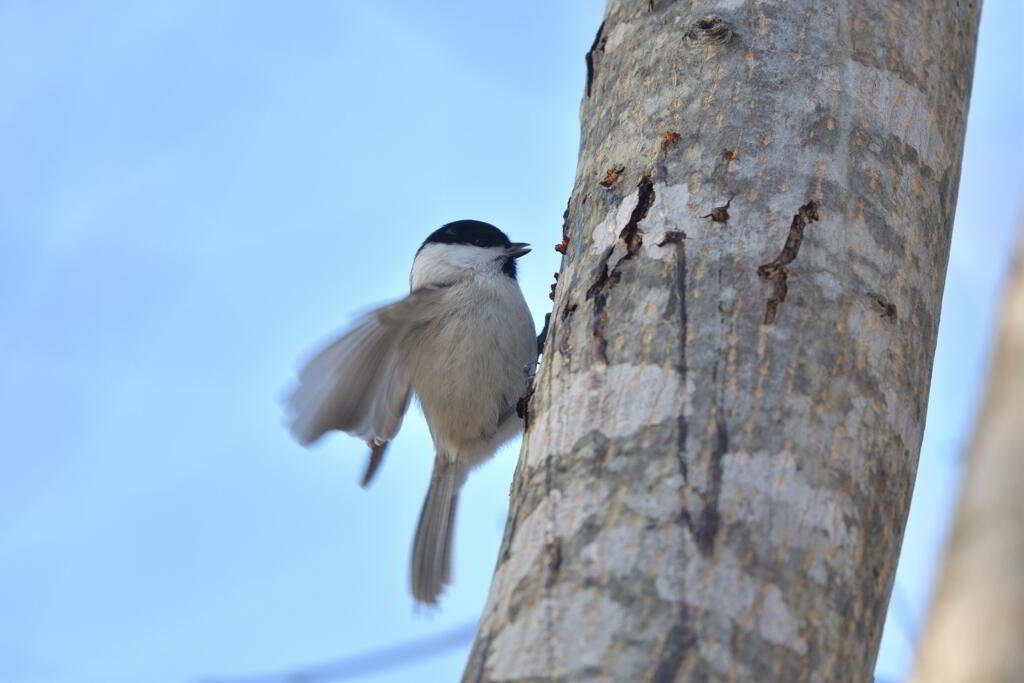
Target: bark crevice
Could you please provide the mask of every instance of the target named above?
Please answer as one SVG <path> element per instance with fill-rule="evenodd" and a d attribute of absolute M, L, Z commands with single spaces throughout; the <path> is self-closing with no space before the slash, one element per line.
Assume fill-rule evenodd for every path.
<path fill-rule="evenodd" d="M 712 555 L 719 529 L 721 517 L 719 503 L 723 480 L 723 458 L 729 449 L 729 433 L 724 418 L 718 417 L 708 462 L 708 475 L 707 490 L 703 493 L 701 510 L 695 521 L 687 508 L 683 508 L 679 519 L 690 531 L 698 548 L 706 556 Z"/>
<path fill-rule="evenodd" d="M 588 99 L 591 95 L 592 87 L 596 74 L 596 63 L 597 59 L 603 51 L 606 41 L 604 34 L 605 22 L 601 22 L 590 49 L 586 54 L 585 58 L 586 66 L 586 80 L 585 93 Z"/>
<path fill-rule="evenodd" d="M 654 683 L 675 683 L 686 655 L 694 649 L 698 642 L 698 635 L 691 621 L 689 608 L 683 603 L 678 609 L 673 623 L 666 635 L 658 655 L 657 666 L 653 675 L 650 680 Z"/>
<path fill-rule="evenodd" d="M 656 198 L 653 183 L 649 175 L 644 174 L 638 184 L 638 200 L 623 228 L 619 233 L 619 239 L 624 243 L 626 252 L 609 268 L 609 262 L 615 251 L 616 245 L 607 247 L 599 260 L 594 280 L 586 292 L 585 299 L 592 302 L 594 307 L 591 328 L 595 345 L 594 350 L 596 358 L 603 363 L 608 364 L 606 328 L 608 321 L 607 303 L 610 292 L 622 279 L 622 263 L 639 253 L 643 243 L 643 233 L 638 225 L 647 215 Z"/>
<path fill-rule="evenodd" d="M 614 250 L 613 246 L 607 248 L 600 260 L 597 269 L 597 274 L 585 295 L 585 300 L 593 300 L 593 313 L 591 327 L 592 334 L 594 341 L 594 352 L 598 360 L 607 364 L 607 340 L 605 334 L 605 330 L 608 320 L 608 314 L 606 308 L 610 289 L 617 284 L 621 276 L 619 272 L 609 270 L 608 262 Z"/>
<path fill-rule="evenodd" d="M 627 251 L 623 259 L 630 259 L 638 253 L 643 242 L 642 232 L 639 228 L 639 224 L 647 215 L 656 198 L 652 180 L 649 175 L 644 174 L 638 184 L 638 199 L 636 207 L 632 211 L 629 219 L 618 237 L 625 242 Z"/>
<path fill-rule="evenodd" d="M 775 322 L 780 304 L 785 300 L 788 293 L 788 271 L 787 266 L 793 262 L 798 255 L 803 239 L 805 227 L 811 222 L 819 220 L 818 205 L 816 201 L 812 200 L 801 207 L 793 217 L 783 248 L 779 254 L 773 261 L 759 266 L 757 273 L 760 278 L 773 284 L 772 293 L 767 302 L 763 322 L 767 325 Z"/>

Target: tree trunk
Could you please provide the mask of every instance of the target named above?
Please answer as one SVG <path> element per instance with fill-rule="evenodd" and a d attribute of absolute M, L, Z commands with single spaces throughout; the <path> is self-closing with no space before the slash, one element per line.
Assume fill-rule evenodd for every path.
<path fill-rule="evenodd" d="M 1024 679 L 1024 495 L 1024 296 L 1024 230 L 1005 297 L 1001 329 L 984 406 L 970 451 L 963 491 L 948 552 L 913 680 L 922 683 L 1013 683 Z"/>
<path fill-rule="evenodd" d="M 541 370 L 529 406 L 528 427 L 512 488 L 509 518 L 490 593 L 463 680 L 869 681 L 894 574 L 919 452 L 957 189 L 980 3 L 914 0 L 723 0 L 698 3 L 639 0 L 611 0 L 587 61 L 580 161 L 563 229 L 565 254 Z"/>

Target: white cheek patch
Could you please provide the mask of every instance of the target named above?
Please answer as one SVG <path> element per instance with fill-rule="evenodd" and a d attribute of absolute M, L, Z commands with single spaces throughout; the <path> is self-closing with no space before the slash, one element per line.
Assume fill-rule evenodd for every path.
<path fill-rule="evenodd" d="M 444 259 L 438 251 L 438 245 L 428 244 L 423 246 L 415 258 L 410 276 L 410 289 L 414 290 L 423 286 L 438 282 L 447 268 Z"/>
<path fill-rule="evenodd" d="M 415 259 L 410 277 L 410 289 L 426 286 L 452 283 L 473 274 L 497 274 L 501 272 L 503 254 L 501 248 L 483 248 L 471 245 L 439 243 L 428 243 L 420 250 Z"/>

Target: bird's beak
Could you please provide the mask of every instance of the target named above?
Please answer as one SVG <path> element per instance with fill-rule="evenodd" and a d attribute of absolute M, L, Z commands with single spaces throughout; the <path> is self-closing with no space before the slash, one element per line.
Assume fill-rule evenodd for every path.
<path fill-rule="evenodd" d="M 511 243 L 506 249 L 508 255 L 514 258 L 518 258 L 530 252 L 531 250 L 530 245 L 526 243 Z"/>

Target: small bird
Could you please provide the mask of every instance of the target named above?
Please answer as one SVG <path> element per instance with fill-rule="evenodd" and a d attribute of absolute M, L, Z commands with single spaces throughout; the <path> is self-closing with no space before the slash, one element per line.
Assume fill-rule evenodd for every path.
<path fill-rule="evenodd" d="M 415 601 L 434 606 L 443 587 L 451 583 L 452 538 L 458 492 L 469 472 L 522 430 L 524 421 L 517 413 L 517 403 L 526 393 L 539 348 L 533 320 L 517 281 L 517 259 L 531 251 L 528 244 L 510 242 L 506 234 L 491 224 L 473 220 L 462 220 L 446 224 L 429 235 L 416 253 L 410 277 L 410 295 L 370 311 L 358 319 L 350 329 L 306 361 L 286 405 L 291 434 L 303 445 L 311 445 L 328 431 L 339 430 L 366 441 L 371 451 L 361 485 L 369 484 L 390 441 L 395 437 L 414 393 L 421 404 L 435 449 L 433 471 L 414 539 L 411 562 L 411 588 Z"/>

